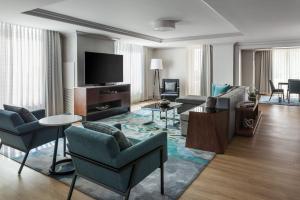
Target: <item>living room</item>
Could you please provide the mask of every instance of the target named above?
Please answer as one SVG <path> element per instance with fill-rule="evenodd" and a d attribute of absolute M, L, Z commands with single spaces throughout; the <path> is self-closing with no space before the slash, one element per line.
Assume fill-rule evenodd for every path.
<path fill-rule="evenodd" d="M 299 2 L 292 0 L 285 1 L 259 0 L 250 1 L 244 0 L 192 0 L 186 1 L 106 0 L 11 0 L 1 2 L 0 13 L 0 199 L 176 199 L 298 199 L 300 155 L 299 151 L 300 81 Z"/>

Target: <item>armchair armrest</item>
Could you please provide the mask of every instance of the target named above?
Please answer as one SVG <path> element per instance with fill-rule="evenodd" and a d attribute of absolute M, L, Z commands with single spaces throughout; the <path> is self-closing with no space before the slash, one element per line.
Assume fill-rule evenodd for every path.
<path fill-rule="evenodd" d="M 38 109 L 40 110 L 36 110 L 31 112 L 38 120 L 44 118 L 46 114 L 45 113 L 45 109 Z"/>
<path fill-rule="evenodd" d="M 167 134 L 166 132 L 162 132 L 144 141 L 138 143 L 122 151 L 115 159 L 113 163 L 115 168 L 121 168 L 125 166 L 130 163 L 135 161 L 144 155 L 160 147 L 162 147 L 163 153 L 163 161 L 167 161 Z"/>
<path fill-rule="evenodd" d="M 44 127 L 40 125 L 38 121 L 36 121 L 32 122 L 26 123 L 16 127 L 16 128 L 18 135 L 23 135 L 31 132 L 36 131 Z"/>

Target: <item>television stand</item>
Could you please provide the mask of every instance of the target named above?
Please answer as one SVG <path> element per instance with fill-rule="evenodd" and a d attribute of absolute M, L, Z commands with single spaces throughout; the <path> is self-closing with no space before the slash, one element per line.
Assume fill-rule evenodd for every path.
<path fill-rule="evenodd" d="M 90 86 L 78 87 L 74 89 L 74 114 L 82 116 L 83 120 L 92 121 L 101 119 L 120 114 L 125 113 L 130 111 L 130 84 L 117 84 L 119 85 L 101 86 Z"/>

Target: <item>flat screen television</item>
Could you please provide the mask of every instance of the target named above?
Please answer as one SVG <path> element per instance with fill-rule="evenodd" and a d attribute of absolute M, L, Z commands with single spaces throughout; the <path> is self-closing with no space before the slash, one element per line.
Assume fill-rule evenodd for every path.
<path fill-rule="evenodd" d="M 123 56 L 121 55 L 109 54 L 103 53 L 85 52 L 85 83 L 88 84 L 96 84 L 105 85 L 106 83 L 110 83 L 123 82 Z"/>

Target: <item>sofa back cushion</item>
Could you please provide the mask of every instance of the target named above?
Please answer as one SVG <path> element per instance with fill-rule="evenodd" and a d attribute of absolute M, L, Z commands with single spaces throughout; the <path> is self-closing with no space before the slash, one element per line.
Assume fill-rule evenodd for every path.
<path fill-rule="evenodd" d="M 18 113 L 10 111 L 0 109 L 0 127 L 1 129 L 10 131 L 17 134 L 17 130 L 16 127 L 21 125 L 24 124 L 24 120 L 22 119 Z"/>
<path fill-rule="evenodd" d="M 119 145 L 119 147 L 121 151 L 131 146 L 132 146 L 132 144 L 125 136 L 122 131 L 115 127 L 99 122 L 82 122 L 83 126 L 88 129 L 103 133 L 113 136 L 116 140 Z"/>
<path fill-rule="evenodd" d="M 9 105 L 4 104 L 3 106 L 5 110 L 6 110 L 18 113 L 21 117 L 25 123 L 27 123 L 39 120 L 31 113 L 31 112 L 24 108 L 15 106 Z"/>

